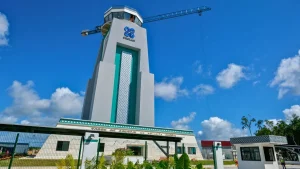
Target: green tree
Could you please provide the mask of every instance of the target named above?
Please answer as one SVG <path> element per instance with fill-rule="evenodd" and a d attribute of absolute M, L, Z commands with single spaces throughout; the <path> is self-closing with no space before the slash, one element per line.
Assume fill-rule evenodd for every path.
<path fill-rule="evenodd" d="M 263 128 L 263 122 L 265 121 L 261 120 L 257 120 L 256 124 L 255 125 L 259 130 Z"/>
<path fill-rule="evenodd" d="M 255 118 L 249 119 L 245 116 L 244 115 L 241 119 L 242 129 L 248 129 L 251 136 L 252 136 L 252 132 L 251 127 L 252 129 L 252 123 L 256 122 L 256 119 Z M 249 117 L 250 118 L 251 118 L 250 114 Z"/>
<path fill-rule="evenodd" d="M 190 161 L 189 156 L 185 153 L 183 153 L 179 159 L 177 164 L 176 165 L 176 169 L 190 169 L 191 165 L 190 166 Z"/>
<path fill-rule="evenodd" d="M 174 156 L 174 168 L 177 169 L 177 168 L 178 164 L 177 166 L 179 160 L 178 157 L 178 155 L 176 153 Z M 175 151 L 177 151 L 176 149 Z"/>
<path fill-rule="evenodd" d="M 293 115 L 291 119 L 287 121 L 284 121 L 282 120 L 275 124 L 271 121 L 265 120 L 265 121 L 264 125 L 255 132 L 255 135 L 259 136 L 262 135 L 271 135 L 286 136 L 288 140 L 288 143 L 291 144 L 299 145 L 300 143 L 300 117 L 295 115 Z"/>

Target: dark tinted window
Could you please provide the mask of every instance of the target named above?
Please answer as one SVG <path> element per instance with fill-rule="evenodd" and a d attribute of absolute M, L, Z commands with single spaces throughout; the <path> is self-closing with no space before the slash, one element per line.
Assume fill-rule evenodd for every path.
<path fill-rule="evenodd" d="M 182 154 L 182 147 L 178 146 L 180 147 L 177 147 L 177 154 Z"/>
<path fill-rule="evenodd" d="M 123 19 L 124 17 L 124 12 L 114 12 L 113 14 L 113 18 Z"/>
<path fill-rule="evenodd" d="M 69 143 L 71 142 L 67 141 L 57 141 L 57 144 L 56 151 L 68 151 L 69 149 Z"/>
<path fill-rule="evenodd" d="M 273 147 L 262 147 L 264 148 L 265 160 L 268 161 L 275 161 L 274 151 Z"/>
<path fill-rule="evenodd" d="M 259 151 L 259 147 L 242 147 L 240 148 L 241 152 L 241 156 L 243 161 L 261 161 L 260 153 Z"/>
<path fill-rule="evenodd" d="M 124 15 L 124 19 L 126 20 L 130 20 L 130 18 L 131 14 L 125 12 Z"/>
<path fill-rule="evenodd" d="M 196 154 L 196 148 L 194 147 L 188 147 L 188 154 Z"/>

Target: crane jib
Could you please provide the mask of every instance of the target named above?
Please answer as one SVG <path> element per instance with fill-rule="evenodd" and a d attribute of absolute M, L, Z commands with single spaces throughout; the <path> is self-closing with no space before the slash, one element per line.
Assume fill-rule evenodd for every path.
<path fill-rule="evenodd" d="M 209 7 L 203 6 L 205 7 L 200 7 L 184 10 L 174 12 L 163 14 L 158 15 L 144 18 L 143 23 L 148 23 L 162 20 L 174 18 L 188 15 L 193 14 L 199 14 L 200 17 L 203 12 L 209 11 L 212 9 Z M 84 36 L 101 32 L 101 30 L 103 30 L 102 26 L 96 26 L 96 28 L 95 30 L 83 31 L 80 33 Z"/>

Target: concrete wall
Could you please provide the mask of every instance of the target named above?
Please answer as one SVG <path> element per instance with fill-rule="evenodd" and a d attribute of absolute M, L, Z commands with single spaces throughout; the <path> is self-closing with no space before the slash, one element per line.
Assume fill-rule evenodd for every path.
<path fill-rule="evenodd" d="M 236 146 L 238 162 L 239 166 L 239 168 L 244 169 L 278 169 L 278 163 L 275 155 L 274 153 L 275 159 L 277 161 L 265 161 L 265 157 L 263 147 L 273 147 L 275 154 L 275 149 L 273 144 L 269 144 L 265 143 L 267 144 L 242 144 L 244 145 L 238 144 L 234 146 Z M 243 161 L 241 157 L 240 147 L 259 147 L 260 154 L 261 160 L 262 161 Z"/>
<path fill-rule="evenodd" d="M 54 135 L 50 135 L 46 141 L 37 155 L 36 158 L 51 159 L 59 159 L 63 158 L 68 154 L 72 154 L 75 159 L 77 159 L 79 150 L 80 141 L 81 137 L 76 136 Z M 120 139 L 106 138 L 100 137 L 100 142 L 105 144 L 104 155 L 110 156 L 117 148 L 125 148 L 129 145 L 144 146 L 146 140 L 148 147 L 148 160 L 158 160 L 166 157 L 154 143 L 153 141 L 147 140 Z M 185 147 L 185 152 L 188 153 L 188 147 L 196 147 L 196 155 L 188 154 L 190 159 L 194 159 L 201 160 L 203 159 L 202 155 L 198 147 L 196 142 L 192 140 L 196 140 L 194 136 L 181 135 L 185 138 L 182 143 L 178 143 L 178 146 L 182 146 L 183 142 Z M 56 147 L 57 141 L 70 141 L 70 146 L 69 151 L 56 151 Z M 175 154 L 175 143 L 171 142 L 169 144 L 170 148 L 169 153 L 171 154 Z M 161 141 L 157 142 L 162 146 L 166 146 L 166 142 Z M 179 158 L 182 155 L 178 154 Z"/>
<path fill-rule="evenodd" d="M 104 62 L 101 61 L 98 67 L 98 71 L 96 74 L 94 85 L 94 91 L 92 99 L 90 116 L 91 114 L 91 120 L 96 121 L 110 122 L 111 111 L 112 103 L 112 95 L 113 91 L 114 75 L 115 65 L 110 63 Z"/>
<path fill-rule="evenodd" d="M 60 159 L 64 158 L 69 154 L 71 154 L 75 160 L 76 158 L 77 160 L 80 146 L 81 137 L 77 136 L 55 135 L 49 135 L 49 136 L 46 141 L 41 148 L 37 154 L 35 158 L 42 159 Z M 69 151 L 56 151 L 57 141 L 70 141 L 69 147 Z"/>

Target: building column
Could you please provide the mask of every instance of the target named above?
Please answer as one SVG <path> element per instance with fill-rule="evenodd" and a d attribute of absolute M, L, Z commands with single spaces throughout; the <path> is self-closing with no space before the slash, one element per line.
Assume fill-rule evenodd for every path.
<path fill-rule="evenodd" d="M 99 137 L 99 133 L 96 133 L 86 132 L 84 137 L 84 141 L 83 152 L 81 168 L 85 169 L 85 161 L 88 160 L 92 160 L 93 158 L 97 156 L 98 147 Z"/>

